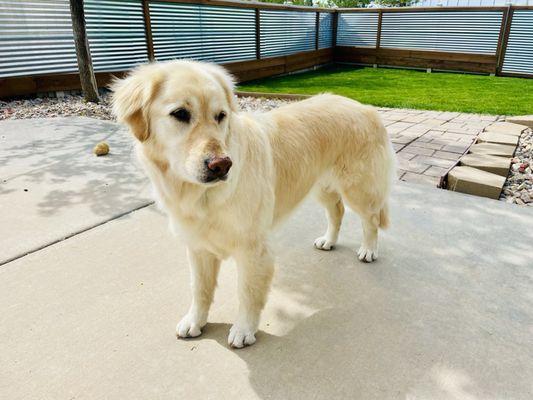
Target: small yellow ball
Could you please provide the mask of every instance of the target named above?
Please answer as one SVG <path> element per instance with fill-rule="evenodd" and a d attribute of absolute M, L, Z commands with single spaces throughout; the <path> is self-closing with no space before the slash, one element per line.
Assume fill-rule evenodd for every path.
<path fill-rule="evenodd" d="M 93 151 L 95 155 L 99 156 L 103 156 L 108 154 L 109 152 L 109 145 L 105 142 L 100 142 L 94 147 Z"/>

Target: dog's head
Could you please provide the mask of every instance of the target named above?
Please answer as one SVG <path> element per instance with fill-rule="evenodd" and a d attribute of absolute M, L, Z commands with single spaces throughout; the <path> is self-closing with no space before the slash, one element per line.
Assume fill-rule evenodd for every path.
<path fill-rule="evenodd" d="M 143 153 L 164 173 L 170 173 L 187 182 L 210 185 L 227 179 L 233 162 L 229 147 L 231 118 L 236 109 L 236 105 L 233 93 L 234 84 L 232 78 L 223 68 L 213 64 L 190 61 L 174 61 L 170 62 L 148 64 L 136 68 L 124 79 L 116 81 L 112 86 L 113 93 L 113 110 L 119 121 L 125 123 L 141 145 Z"/>

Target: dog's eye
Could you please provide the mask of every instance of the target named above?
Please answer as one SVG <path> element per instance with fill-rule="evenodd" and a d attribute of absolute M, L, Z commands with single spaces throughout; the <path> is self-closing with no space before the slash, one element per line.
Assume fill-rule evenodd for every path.
<path fill-rule="evenodd" d="M 170 113 L 170 115 L 180 121 L 185 123 L 189 123 L 191 118 L 191 114 L 190 113 L 187 109 L 183 108 L 180 108 Z"/>
<path fill-rule="evenodd" d="M 224 119 L 226 117 L 226 113 L 223 111 L 221 111 L 215 118 L 218 123 L 221 123 Z"/>

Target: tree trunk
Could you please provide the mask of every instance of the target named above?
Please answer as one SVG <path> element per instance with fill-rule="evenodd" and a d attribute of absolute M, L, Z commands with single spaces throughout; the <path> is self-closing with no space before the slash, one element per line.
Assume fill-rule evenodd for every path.
<path fill-rule="evenodd" d="M 93 69 L 86 31 L 83 0 L 70 0 L 70 5 L 73 31 L 76 50 L 81 87 L 86 100 L 91 102 L 98 103 L 99 101 L 98 90 L 96 80 Z"/>

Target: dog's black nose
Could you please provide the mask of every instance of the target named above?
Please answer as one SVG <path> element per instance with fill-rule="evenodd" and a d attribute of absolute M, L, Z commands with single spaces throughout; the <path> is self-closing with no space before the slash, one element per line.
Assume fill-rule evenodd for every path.
<path fill-rule="evenodd" d="M 232 165 L 232 160 L 228 157 L 216 157 L 207 162 L 207 167 L 211 174 L 215 177 L 219 178 L 225 176 L 229 171 Z"/>

